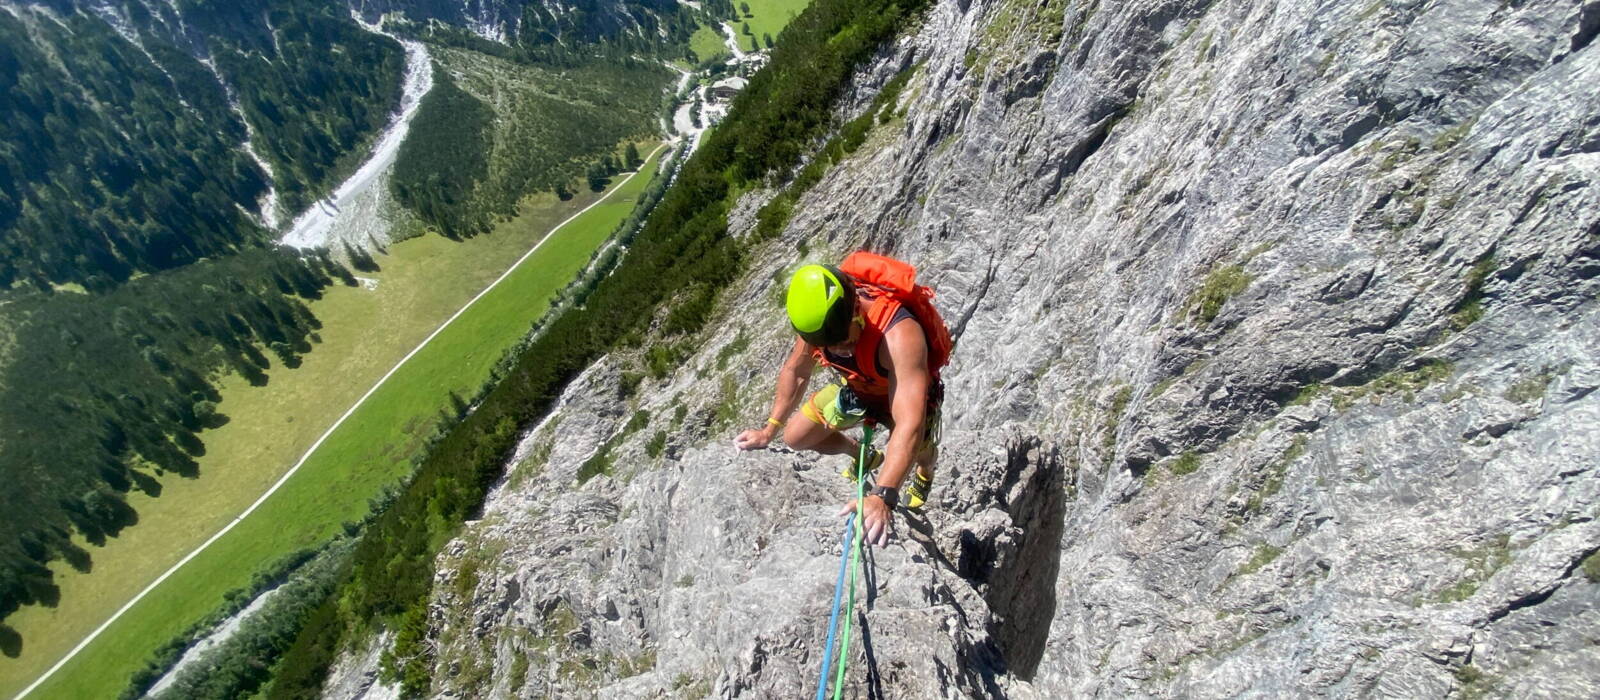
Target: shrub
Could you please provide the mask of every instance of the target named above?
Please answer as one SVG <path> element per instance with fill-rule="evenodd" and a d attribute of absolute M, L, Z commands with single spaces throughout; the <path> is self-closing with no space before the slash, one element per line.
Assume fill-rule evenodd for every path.
<path fill-rule="evenodd" d="M 1482 302 L 1484 297 L 1482 289 L 1490 274 L 1494 271 L 1496 264 L 1495 258 L 1492 254 L 1484 257 L 1475 263 L 1468 271 L 1466 282 L 1466 292 L 1457 304 L 1451 317 L 1451 324 L 1456 330 L 1461 330 L 1481 319 L 1484 314 Z"/>
<path fill-rule="evenodd" d="M 1238 570 L 1236 575 L 1247 575 L 1255 573 L 1273 561 L 1282 554 L 1283 550 L 1263 542 L 1256 549 L 1252 555 Z"/>
<path fill-rule="evenodd" d="M 1172 463 L 1171 470 L 1174 475 L 1181 476 L 1189 474 L 1198 470 L 1201 462 L 1200 456 L 1192 450 L 1184 453 Z"/>
<path fill-rule="evenodd" d="M 1201 286 L 1192 297 L 1189 305 L 1191 317 L 1205 323 L 1213 321 L 1228 300 L 1247 289 L 1253 278 L 1238 265 L 1229 265 L 1214 270 L 1208 275 Z"/>

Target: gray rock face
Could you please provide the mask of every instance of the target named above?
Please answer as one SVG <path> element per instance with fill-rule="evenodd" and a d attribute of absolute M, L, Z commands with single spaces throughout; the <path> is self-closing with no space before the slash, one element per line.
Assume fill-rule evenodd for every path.
<path fill-rule="evenodd" d="M 839 463 L 783 450 L 736 454 L 729 439 L 762 419 L 787 338 L 775 287 L 799 246 L 824 259 L 863 245 L 916 262 L 961 338 L 947 377 L 942 473 L 927 515 L 898 518 L 896 540 L 868 557 L 848 678 L 850 696 L 1600 696 L 1600 303 L 1600 48 L 1600 2 L 1442 2 L 938 2 L 914 32 L 861 72 L 840 116 L 856 115 L 897 71 L 914 70 L 894 118 L 804 197 L 784 238 L 761 250 L 702 349 L 671 376 L 623 393 L 620 379 L 640 358 L 613 356 L 574 385 L 475 523 L 446 552 L 435 599 L 436 693 L 456 696 L 797 697 L 815 688 L 841 539 Z M 575 486 L 584 463 L 610 471 Z"/>

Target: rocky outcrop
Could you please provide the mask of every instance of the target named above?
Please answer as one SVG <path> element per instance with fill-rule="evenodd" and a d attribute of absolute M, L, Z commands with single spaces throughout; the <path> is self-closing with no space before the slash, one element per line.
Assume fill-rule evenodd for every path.
<path fill-rule="evenodd" d="M 928 515 L 900 517 L 894 542 L 869 556 L 849 674 L 851 695 L 907 697 L 1402 695 L 1593 696 L 1600 692 L 1600 397 L 1600 185 L 1600 51 L 1593 46 L 1600 4 L 1564 2 L 982 2 L 948 0 L 933 7 L 910 34 L 862 71 L 840 116 L 858 114 L 891 76 L 913 70 L 896 113 L 804 197 L 781 241 L 761 244 L 716 329 L 674 374 L 636 384 L 637 357 L 609 357 L 572 385 L 482 514 L 445 553 L 432 618 L 439 659 L 434 689 L 442 695 L 795 697 L 814 688 L 841 538 L 839 464 L 780 449 L 743 455 L 728 447 L 735 430 L 760 421 L 787 338 L 774 281 L 801 258 L 829 258 L 861 244 L 917 262 L 961 336 L 949 373 L 941 479 Z M 733 214 L 736 232 L 749 229 L 749 203 Z"/>

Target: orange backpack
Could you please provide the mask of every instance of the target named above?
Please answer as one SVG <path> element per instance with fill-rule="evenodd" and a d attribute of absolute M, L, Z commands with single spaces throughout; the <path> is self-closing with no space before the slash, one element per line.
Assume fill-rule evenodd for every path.
<path fill-rule="evenodd" d="M 921 325 L 929 347 L 928 365 L 933 378 L 937 381 L 941 369 L 948 363 L 954 344 L 946 324 L 932 302 L 935 292 L 931 288 L 916 284 L 916 269 L 906 262 L 864 251 L 857 251 L 846 257 L 838 268 L 859 288 L 884 295 L 908 309 Z M 865 366 L 873 367 L 875 361 L 863 358 Z M 891 317 L 893 310 L 887 310 Z"/>

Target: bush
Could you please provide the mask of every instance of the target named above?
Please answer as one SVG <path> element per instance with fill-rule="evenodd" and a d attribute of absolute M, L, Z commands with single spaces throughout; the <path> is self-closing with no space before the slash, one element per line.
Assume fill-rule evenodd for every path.
<path fill-rule="evenodd" d="M 1491 253 L 1478 261 L 1469 269 L 1466 280 L 1466 292 L 1456 306 L 1451 317 L 1452 327 L 1459 331 L 1481 319 L 1484 314 L 1483 301 L 1483 286 L 1496 267 L 1496 258 Z"/>
<path fill-rule="evenodd" d="M 1212 271 L 1192 297 L 1189 305 L 1191 317 L 1208 324 L 1215 319 L 1224 304 L 1232 297 L 1246 290 L 1253 279 L 1238 265 L 1229 265 Z"/>
<path fill-rule="evenodd" d="M 660 457 L 664 450 L 668 436 L 666 430 L 660 430 L 655 433 L 646 445 L 646 454 L 652 458 L 656 458 Z"/>

